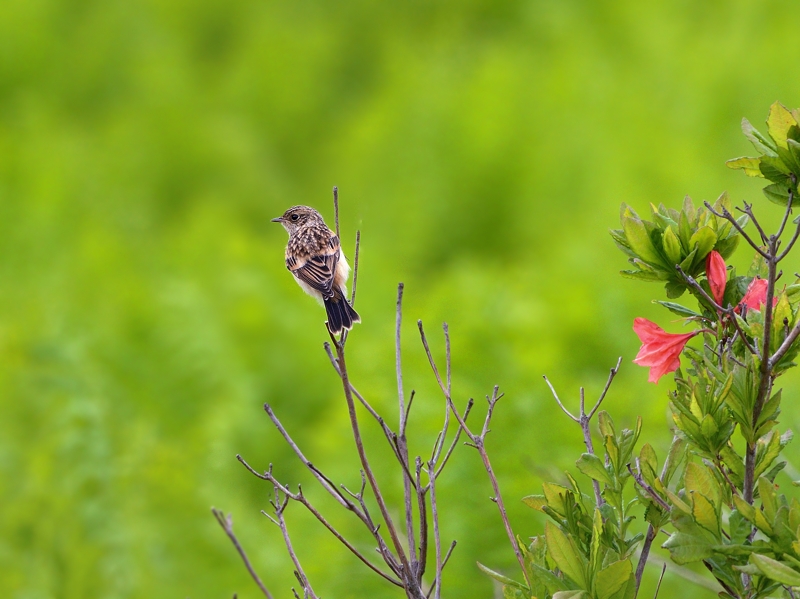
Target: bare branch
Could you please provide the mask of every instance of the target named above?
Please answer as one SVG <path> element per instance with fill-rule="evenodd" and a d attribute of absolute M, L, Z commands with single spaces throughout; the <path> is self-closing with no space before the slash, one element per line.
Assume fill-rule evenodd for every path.
<path fill-rule="evenodd" d="M 498 481 L 485 448 L 485 437 L 488 432 L 492 414 L 495 405 L 502 395 L 498 393 L 498 387 L 494 386 L 492 397 L 487 396 L 489 407 L 481 435 L 476 435 L 470 430 L 465 421 L 459 414 L 452 402 L 449 398 L 448 405 L 461 427 L 470 439 L 471 443 L 467 443 L 479 452 L 494 492 L 494 496 L 490 498 L 497 506 L 511 545 L 523 573 L 529 586 L 531 584 L 526 571 L 524 560 L 515 535 L 511 526 L 500 490 Z M 470 404 L 474 401 L 470 398 Z"/>
<path fill-rule="evenodd" d="M 437 477 L 441 474 L 459 440 L 463 428 L 460 424 L 450 446 L 436 472 Z M 468 403 L 463 416 L 463 423 L 467 421 L 470 412 L 474 404 L 472 401 L 468 402 Z"/>
<path fill-rule="evenodd" d="M 747 203 L 748 202 L 743 202 L 743 209 L 737 207 L 736 209 L 745 214 L 751 219 L 759 234 L 764 244 L 768 244 L 769 238 L 752 211 L 752 205 Z"/>
<path fill-rule="evenodd" d="M 305 456 L 300 448 L 294 441 L 282 425 L 269 404 L 264 404 L 264 409 L 284 439 L 300 460 L 314 475 L 323 487 L 344 507 L 352 511 L 361 517 L 363 516 L 355 505 L 348 501 L 328 479 L 320 474 L 316 468 L 313 468 L 311 463 Z M 241 457 L 237 455 L 237 458 L 253 472 L 256 472 L 247 465 Z"/>
<path fill-rule="evenodd" d="M 423 486 L 421 478 L 422 464 L 421 456 L 417 456 L 415 462 L 416 488 L 416 493 L 418 505 L 419 519 L 419 570 L 418 574 L 420 581 L 425 572 L 427 564 L 428 542 L 428 508 L 425 499 L 425 495 L 427 491 L 427 487 Z"/>
<path fill-rule="evenodd" d="M 308 579 L 303 570 L 298 557 L 293 548 L 286 524 L 283 514 L 289 499 L 286 495 L 281 502 L 278 488 L 276 486 L 275 491 L 276 500 L 270 502 L 273 506 L 275 515 L 274 519 L 270 517 L 271 520 L 278 525 L 282 533 L 287 550 L 295 567 L 295 574 L 303 589 L 305 594 L 311 599 L 317 599 Z"/>
<path fill-rule="evenodd" d="M 363 445 L 350 383 L 345 360 L 344 347 L 331 336 L 336 348 L 340 374 L 347 404 L 354 439 L 359 458 L 392 541 L 397 556 L 400 560 L 404 574 L 404 579 L 410 582 L 411 570 L 409 561 L 401 542 L 385 501 L 371 467 Z"/>
<path fill-rule="evenodd" d="M 333 196 L 335 219 L 335 225 L 336 235 L 341 241 L 339 222 L 339 203 L 338 186 L 334 186 L 332 192 L 333 190 Z"/>
<path fill-rule="evenodd" d="M 233 526 L 232 515 L 224 516 L 223 512 L 212 507 L 211 511 L 217 521 L 231 541 L 242 559 L 251 577 L 256 583 L 263 594 L 267 599 L 273 599 L 272 595 L 266 588 L 253 568 L 245 552 L 233 531 Z"/>
<path fill-rule="evenodd" d="M 663 563 L 661 573 L 658 581 L 654 596 L 654 599 L 657 599 L 664 576 L 666 569 L 666 563 Z"/>
<path fill-rule="evenodd" d="M 371 569 L 394 585 L 402 587 L 402 583 L 398 580 L 385 573 L 370 562 L 345 538 L 338 532 L 316 508 L 310 502 L 302 492 L 300 485 L 298 485 L 298 493 L 292 493 L 288 487 L 280 483 L 274 476 L 272 472 L 272 465 L 262 476 L 255 472 L 245 461 L 239 460 L 257 476 L 266 480 L 273 484 L 274 487 L 288 498 L 301 504 L 316 517 L 318 521 L 360 560 Z M 379 545 L 385 544 L 380 536 L 375 534 L 374 526 L 365 522 L 369 530 L 376 538 Z M 361 495 L 357 495 L 356 499 L 361 501 Z"/>
<path fill-rule="evenodd" d="M 772 370 L 786 353 L 790 348 L 800 335 L 800 320 L 791 330 L 781 345 L 769 359 L 770 365 L 770 370 Z"/>
<path fill-rule="evenodd" d="M 755 242 L 744 230 L 739 224 L 736 219 L 727 209 L 723 207 L 723 212 L 721 213 L 715 211 L 711 204 L 707 201 L 703 203 L 709 211 L 716 216 L 728 220 L 753 249 L 763 257 L 768 258 L 767 253 L 763 251 L 760 245 Z"/>
<path fill-rule="evenodd" d="M 636 458 L 637 471 L 634 471 L 630 464 L 626 465 L 628 470 L 636 482 L 644 490 L 652 497 L 655 502 L 667 512 L 671 511 L 671 508 L 667 502 L 662 498 L 658 494 L 651 486 L 646 483 L 639 472 L 639 459 Z"/>
<path fill-rule="evenodd" d="M 413 519 L 413 502 L 412 489 L 413 481 L 408 467 L 409 463 L 408 447 L 406 435 L 407 417 L 403 384 L 402 355 L 401 348 L 402 304 L 404 283 L 399 283 L 397 291 L 396 312 L 395 343 L 396 373 L 399 414 L 399 433 L 396 440 L 398 457 L 404 467 L 403 485 L 404 511 L 406 527 L 407 545 L 409 550 L 412 563 L 417 560 L 417 551 Z"/>
<path fill-rule="evenodd" d="M 360 230 L 357 230 L 356 235 L 356 240 L 354 256 L 353 279 L 353 284 L 351 294 L 350 304 L 354 307 L 355 305 L 358 277 L 359 269 L 360 243 L 361 235 Z"/>
<path fill-rule="evenodd" d="M 788 199 L 786 208 L 781 223 L 777 232 L 776 233 L 776 238 L 780 238 L 784 231 L 790 215 L 792 212 L 792 208 L 794 193 L 791 187 L 788 190 Z M 796 184 L 796 177 L 792 174 L 792 179 L 794 184 Z"/>
<path fill-rule="evenodd" d="M 418 326 L 423 346 L 425 350 L 429 362 L 439 386 L 446 398 L 450 399 L 448 389 L 443 382 L 431 352 L 424 330 L 422 320 L 418 320 Z"/>
<path fill-rule="evenodd" d="M 553 386 L 545 374 L 543 378 L 549 387 L 557 403 L 564 413 L 571 419 L 576 422 L 580 422 L 578 417 L 577 418 L 569 412 L 560 400 Z"/>
<path fill-rule="evenodd" d="M 436 480 L 435 471 L 435 463 L 432 459 L 428 464 L 429 484 L 434 537 L 436 560 L 435 579 L 434 584 L 436 588 L 435 595 L 435 599 L 440 599 L 441 595 L 441 578 L 443 565 L 442 558 L 439 524 L 435 484 Z"/>
<path fill-rule="evenodd" d="M 658 533 L 657 529 L 650 525 L 647 530 L 647 531 L 636 570 L 635 575 L 637 590 L 640 585 L 643 574 L 648 558 L 652 543 Z"/>
<path fill-rule="evenodd" d="M 599 398 L 594 406 L 587 416 L 590 420 L 594 415 L 598 409 L 605 398 L 613 381 L 615 377 L 619 371 L 621 364 L 622 357 L 620 356 L 617 361 L 616 366 L 611 369 L 610 373 L 605 386 Z"/>

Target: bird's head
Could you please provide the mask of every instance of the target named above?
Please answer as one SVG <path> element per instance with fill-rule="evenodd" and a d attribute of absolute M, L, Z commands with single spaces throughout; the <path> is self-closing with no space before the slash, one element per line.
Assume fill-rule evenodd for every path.
<path fill-rule="evenodd" d="M 309 224 L 319 223 L 324 224 L 324 221 L 319 213 L 313 208 L 306 206 L 293 206 L 287 210 L 282 216 L 271 219 L 271 221 L 281 223 L 290 235 L 300 228 Z"/>

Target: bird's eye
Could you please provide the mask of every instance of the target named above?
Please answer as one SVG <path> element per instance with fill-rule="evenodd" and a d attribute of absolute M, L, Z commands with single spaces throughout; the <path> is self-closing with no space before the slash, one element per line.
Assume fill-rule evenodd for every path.
<path fill-rule="evenodd" d="M 291 215 L 291 220 L 293 221 L 297 221 L 299 217 L 299 215 L 295 213 Z"/>

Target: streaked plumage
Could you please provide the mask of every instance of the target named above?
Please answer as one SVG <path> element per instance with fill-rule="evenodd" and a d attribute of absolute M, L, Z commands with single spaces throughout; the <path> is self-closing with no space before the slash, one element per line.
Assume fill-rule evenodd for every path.
<path fill-rule="evenodd" d="M 286 211 L 282 216 L 271 220 L 281 223 L 290 235 L 285 254 L 286 267 L 294 275 L 299 285 L 310 295 L 325 305 L 328 318 L 328 327 L 333 334 L 339 334 L 343 330 L 352 328 L 353 323 L 361 321 L 359 315 L 349 304 L 346 298 L 346 284 L 350 268 L 342 251 L 338 237 L 328 228 L 320 214 L 312 208 L 305 206 L 294 206 Z"/>

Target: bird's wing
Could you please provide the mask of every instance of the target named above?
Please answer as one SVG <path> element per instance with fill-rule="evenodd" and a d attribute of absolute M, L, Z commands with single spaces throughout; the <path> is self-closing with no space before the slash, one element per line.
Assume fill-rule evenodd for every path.
<path fill-rule="evenodd" d="M 287 268 L 300 280 L 321 293 L 324 299 L 331 299 L 335 293 L 333 286 L 334 276 L 339 259 L 340 245 L 337 236 L 333 236 L 322 250 L 309 256 L 287 259 Z"/>

